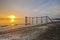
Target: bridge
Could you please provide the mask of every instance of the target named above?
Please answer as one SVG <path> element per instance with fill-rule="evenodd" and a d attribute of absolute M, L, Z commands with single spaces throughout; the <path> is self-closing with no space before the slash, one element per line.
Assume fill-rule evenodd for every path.
<path fill-rule="evenodd" d="M 25 25 L 28 26 L 26 25 L 31 25 L 35 26 L 36 25 L 40 25 L 52 23 L 57 22 L 55 21 L 49 17 L 48 16 L 36 17 L 27 17 L 26 15 L 25 20 Z"/>

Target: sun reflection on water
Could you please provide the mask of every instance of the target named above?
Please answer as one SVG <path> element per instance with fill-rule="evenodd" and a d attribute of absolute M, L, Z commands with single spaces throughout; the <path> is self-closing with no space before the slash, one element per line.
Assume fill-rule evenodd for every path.
<path fill-rule="evenodd" d="M 16 17 L 12 15 L 13 16 L 9 16 L 10 20 L 11 23 L 15 22 L 15 19 Z"/>
<path fill-rule="evenodd" d="M 15 19 L 11 19 L 10 22 L 13 22 L 11 23 L 15 22 Z"/>
<path fill-rule="evenodd" d="M 9 16 L 11 24 L 11 28 L 14 29 L 15 28 L 14 24 L 15 22 L 15 18 L 17 17 L 13 16 Z"/>
<path fill-rule="evenodd" d="M 11 24 L 11 28 L 14 29 L 15 28 L 14 24 Z"/>

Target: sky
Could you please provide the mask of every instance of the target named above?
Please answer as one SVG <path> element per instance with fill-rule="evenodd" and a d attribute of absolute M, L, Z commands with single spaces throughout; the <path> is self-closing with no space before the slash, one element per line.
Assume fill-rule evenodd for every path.
<path fill-rule="evenodd" d="M 0 16 L 14 15 L 19 16 L 19 17 L 21 16 L 25 17 L 23 16 L 49 16 L 56 17 L 60 17 L 60 0 L 0 0 Z"/>

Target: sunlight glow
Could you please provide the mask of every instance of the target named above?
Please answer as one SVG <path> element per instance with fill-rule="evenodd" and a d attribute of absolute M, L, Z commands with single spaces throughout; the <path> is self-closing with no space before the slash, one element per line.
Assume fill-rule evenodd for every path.
<path fill-rule="evenodd" d="M 10 16 L 11 19 L 17 18 L 14 16 Z"/>
<path fill-rule="evenodd" d="M 10 20 L 11 18 L 10 22 L 13 22 L 11 23 L 15 22 L 15 18 L 17 17 L 13 16 L 9 16 Z"/>
<path fill-rule="evenodd" d="M 12 19 L 11 18 L 11 22 L 14 22 L 16 20 Z"/>

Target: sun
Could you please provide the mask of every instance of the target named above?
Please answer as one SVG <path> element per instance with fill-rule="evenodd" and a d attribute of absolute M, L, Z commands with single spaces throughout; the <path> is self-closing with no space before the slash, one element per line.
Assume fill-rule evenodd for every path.
<path fill-rule="evenodd" d="M 16 16 L 12 15 L 10 17 L 9 15 L 10 21 L 11 22 L 13 22 L 11 23 L 15 22 L 15 20 Z"/>
<path fill-rule="evenodd" d="M 14 16 L 9 16 L 9 18 L 13 19 L 17 17 Z"/>

